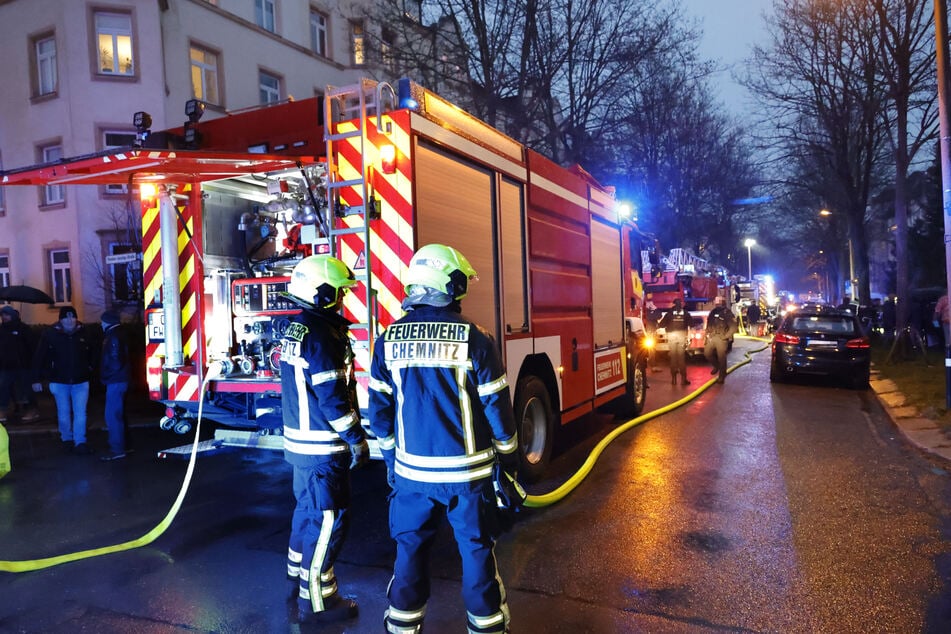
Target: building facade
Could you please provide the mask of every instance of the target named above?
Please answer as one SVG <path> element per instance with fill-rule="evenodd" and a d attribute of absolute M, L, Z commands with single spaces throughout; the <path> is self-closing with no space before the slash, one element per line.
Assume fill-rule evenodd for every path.
<path fill-rule="evenodd" d="M 345 85 L 369 74 L 366 3 L 323 0 L 0 0 L 0 56 L 5 62 L 5 85 L 0 94 L 0 171 L 131 145 L 136 136 L 132 114 L 143 110 L 151 115 L 153 131 L 178 126 L 186 120 L 185 103 L 194 98 L 206 103 L 205 119 L 268 103 L 322 94 L 327 85 Z M 14 303 L 28 323 L 50 323 L 56 320 L 59 306 L 72 304 L 83 321 L 95 321 L 106 308 L 142 310 L 139 261 L 133 254 L 139 253 L 141 236 L 138 197 L 122 182 L 106 186 L 74 185 L 0 187 L 0 286 L 24 284 L 44 290 L 55 300 L 54 306 Z"/>

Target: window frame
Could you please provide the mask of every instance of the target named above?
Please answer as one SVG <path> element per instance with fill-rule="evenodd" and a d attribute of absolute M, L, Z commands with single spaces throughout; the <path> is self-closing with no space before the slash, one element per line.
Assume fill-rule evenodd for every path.
<path fill-rule="evenodd" d="M 141 281 L 138 289 L 134 283 L 129 283 L 130 278 L 135 278 L 141 280 L 142 273 L 141 266 L 141 259 L 131 262 L 106 264 L 109 277 L 109 286 L 111 297 L 114 303 L 136 304 L 141 302 L 142 296 Z M 109 239 L 106 245 L 107 255 L 116 255 L 134 253 L 138 255 L 141 251 L 141 246 L 116 239 Z M 124 276 L 126 282 L 127 292 L 125 297 L 119 297 L 117 293 L 117 280 Z"/>
<path fill-rule="evenodd" d="M 49 184 L 40 186 L 40 208 L 46 208 L 61 207 L 66 205 L 66 193 L 63 185 L 53 184 Z M 62 159 L 64 155 L 62 143 L 59 141 L 44 144 L 37 147 L 40 163 L 51 163 Z M 58 156 L 52 156 L 52 154 L 58 154 Z"/>
<path fill-rule="evenodd" d="M 58 52 L 55 31 L 49 31 L 31 38 L 31 49 L 34 65 L 34 97 L 48 97 L 58 92 Z M 46 42 L 52 43 L 52 53 L 42 53 L 39 48 Z M 44 74 L 49 74 L 48 80 L 50 85 L 46 88 Z M 48 73 L 44 72 L 44 68 L 48 68 Z"/>
<path fill-rule="evenodd" d="M 128 78 L 137 76 L 136 43 L 134 22 L 131 12 L 105 9 L 93 9 L 92 14 L 92 27 L 93 35 L 92 42 L 95 49 L 95 74 L 101 77 L 111 77 Z M 111 39 L 112 71 L 104 68 L 103 50 L 100 46 L 100 36 L 109 36 Z M 128 20 L 128 30 L 104 26 L 100 26 L 100 18 L 119 17 Z M 128 71 L 122 72 L 120 37 L 128 36 Z"/>
<path fill-rule="evenodd" d="M 311 7 L 309 13 L 309 24 L 310 46 L 312 52 L 318 56 L 330 59 L 330 18 L 329 14 L 317 8 Z M 316 19 L 322 20 L 322 25 L 317 23 Z"/>
<path fill-rule="evenodd" d="M 127 129 L 119 127 L 105 127 L 99 129 L 99 134 L 102 150 L 125 147 L 133 145 L 136 139 L 136 131 L 133 129 Z M 101 186 L 103 196 L 127 196 L 129 191 L 128 184 L 124 182 Z M 127 142 L 119 143 L 109 143 L 108 135 L 118 135 L 123 137 L 127 137 Z"/>
<path fill-rule="evenodd" d="M 259 99 L 260 105 L 266 105 L 278 103 L 283 99 L 283 77 L 272 72 L 260 68 L 258 72 L 259 78 L 258 82 L 259 86 Z M 265 78 L 275 80 L 276 84 L 276 88 L 264 85 Z M 275 95 L 276 99 L 265 98 L 267 95 Z"/>
<path fill-rule="evenodd" d="M 254 0 L 255 24 L 261 28 L 271 33 L 276 33 L 276 0 Z M 270 26 L 266 23 L 270 21 Z"/>
<path fill-rule="evenodd" d="M 47 249 L 47 263 L 49 267 L 49 282 L 52 296 L 54 300 L 54 305 L 64 305 L 72 303 L 71 260 L 70 249 L 67 247 L 52 247 Z M 66 262 L 55 262 L 55 255 L 64 253 L 66 256 Z M 59 286 L 63 286 L 62 300 L 58 291 Z M 56 279 L 62 275 L 62 280 Z"/>
<path fill-rule="evenodd" d="M 350 19 L 350 30 L 351 62 L 354 66 L 365 66 L 367 62 L 366 37 L 366 29 L 365 22 L 360 19 Z"/>
<path fill-rule="evenodd" d="M 0 288 L 4 288 L 10 286 L 10 263 L 9 261 L 10 255 L 8 250 L 0 251 Z"/>
<path fill-rule="evenodd" d="M 214 106 L 223 107 L 224 103 L 221 79 L 221 52 L 194 41 L 190 41 L 189 46 L 189 58 L 190 80 L 192 97 Z M 209 66 L 205 60 L 200 62 L 196 60 L 193 53 L 197 51 L 213 59 L 213 66 Z M 200 73 L 203 95 L 196 94 L 195 87 L 196 71 Z M 215 94 L 214 98 L 209 97 L 207 87 L 213 83 Z M 213 82 L 207 81 L 209 74 L 213 74 Z"/>

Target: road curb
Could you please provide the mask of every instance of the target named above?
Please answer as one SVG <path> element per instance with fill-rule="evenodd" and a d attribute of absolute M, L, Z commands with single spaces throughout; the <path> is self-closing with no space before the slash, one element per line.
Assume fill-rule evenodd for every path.
<path fill-rule="evenodd" d="M 922 450 L 945 460 L 951 462 L 951 440 L 942 428 L 937 425 L 934 421 L 920 415 L 919 411 L 913 406 L 906 404 L 904 395 L 900 391 L 895 383 L 887 379 L 877 379 L 873 377 L 870 381 L 870 386 L 893 423 L 908 441 Z"/>

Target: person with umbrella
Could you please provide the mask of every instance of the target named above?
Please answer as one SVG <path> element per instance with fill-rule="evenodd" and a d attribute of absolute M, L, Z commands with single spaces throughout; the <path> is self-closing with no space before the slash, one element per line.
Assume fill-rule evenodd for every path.
<path fill-rule="evenodd" d="M 30 328 L 21 321 L 19 312 L 9 305 L 4 305 L 0 310 L 0 375 L 0 422 L 7 422 L 12 401 L 20 406 L 20 421 L 31 422 L 39 418 L 35 396 L 29 389 L 30 360 L 32 359 L 35 342 Z"/>
<path fill-rule="evenodd" d="M 58 322 L 44 331 L 34 357 L 33 369 L 35 378 L 33 389 L 36 393 L 42 391 L 42 380 L 49 380 L 49 389 L 55 399 L 59 429 L 64 448 L 81 455 L 92 454 L 92 449 L 86 444 L 86 424 L 89 383 L 96 360 L 93 343 L 79 321 L 75 307 L 64 306 L 60 309 Z"/>

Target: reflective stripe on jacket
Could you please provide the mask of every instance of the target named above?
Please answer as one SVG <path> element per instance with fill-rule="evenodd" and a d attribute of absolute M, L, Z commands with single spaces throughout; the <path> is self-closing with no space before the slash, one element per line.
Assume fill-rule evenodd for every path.
<path fill-rule="evenodd" d="M 376 343 L 371 370 L 370 391 L 371 428 L 377 437 L 388 465 L 397 476 L 423 490 L 428 486 L 460 487 L 466 489 L 491 477 L 496 454 L 511 465 L 516 459 L 517 440 L 509 387 L 494 341 L 486 332 L 448 307 L 419 306 L 391 325 Z"/>
<path fill-rule="evenodd" d="M 305 310 L 293 318 L 281 341 L 281 373 L 285 460 L 298 466 L 308 466 L 328 460 L 335 454 L 349 451 L 349 445 L 358 443 L 366 437 L 361 427 L 356 398 L 353 365 L 353 354 L 348 335 L 349 322 L 333 312 Z"/>

